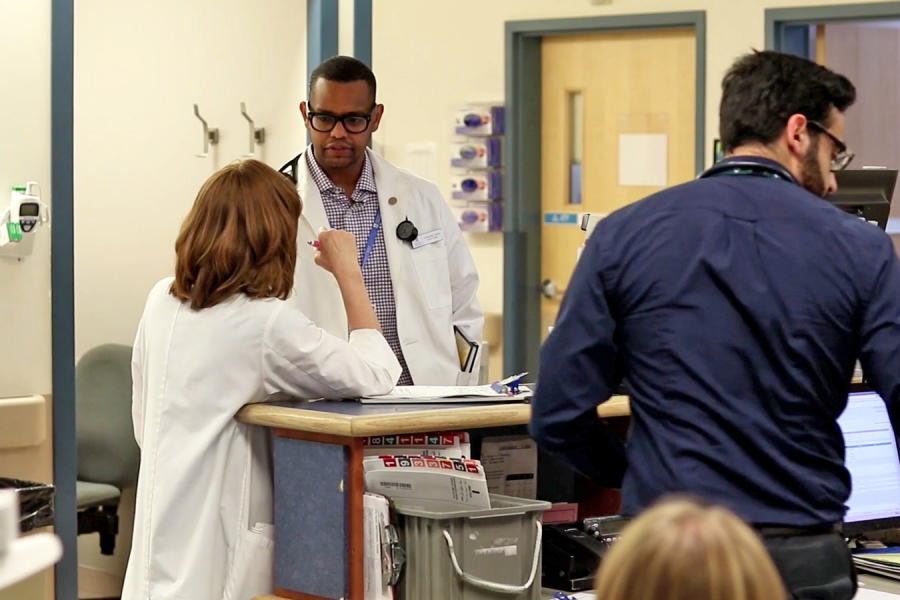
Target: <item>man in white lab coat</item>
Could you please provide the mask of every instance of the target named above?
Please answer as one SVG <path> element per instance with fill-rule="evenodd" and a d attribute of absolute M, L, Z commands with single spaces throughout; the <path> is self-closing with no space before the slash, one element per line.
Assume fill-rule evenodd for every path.
<path fill-rule="evenodd" d="M 329 227 L 354 233 L 366 286 L 385 336 L 404 369 L 398 385 L 477 385 L 481 352 L 470 369 L 461 369 L 457 338 L 481 344 L 484 317 L 476 296 L 479 280 L 476 268 L 460 228 L 436 185 L 390 164 L 367 147 L 383 116 L 384 106 L 376 102 L 376 80 L 371 70 L 361 61 L 340 55 L 323 62 L 310 76 L 309 99 L 299 107 L 313 144 L 281 170 L 296 183 L 304 205 L 298 235 L 298 255 L 293 302 L 322 328 L 334 335 L 347 335 L 347 322 L 335 280 L 313 264 L 314 242 L 320 229 Z"/>

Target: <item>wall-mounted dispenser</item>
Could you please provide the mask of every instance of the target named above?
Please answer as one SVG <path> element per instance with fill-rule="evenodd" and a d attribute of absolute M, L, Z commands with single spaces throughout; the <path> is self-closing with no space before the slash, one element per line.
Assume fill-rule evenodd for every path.
<path fill-rule="evenodd" d="M 49 219 L 48 208 L 41 200 L 40 186 L 35 182 L 28 182 L 24 187 L 12 187 L 10 206 L 0 212 L 0 258 L 7 258 L 19 261 L 32 254 L 34 239 L 42 224 L 47 223 Z"/>

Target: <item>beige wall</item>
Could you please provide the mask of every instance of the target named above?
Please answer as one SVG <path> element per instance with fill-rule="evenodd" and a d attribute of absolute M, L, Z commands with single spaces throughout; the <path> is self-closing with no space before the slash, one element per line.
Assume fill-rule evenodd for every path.
<path fill-rule="evenodd" d="M 75 246 L 76 356 L 104 343 L 132 344 L 147 293 L 158 280 L 173 273 L 175 236 L 203 181 L 220 167 L 248 152 L 248 124 L 239 112 L 243 100 L 257 127 L 265 127 L 266 139 L 258 157 L 278 168 L 302 150 L 306 140 L 297 106 L 304 95 L 306 71 L 306 4 L 297 0 L 191 0 L 159 0 L 155 2 L 110 2 L 106 0 L 77 0 L 75 30 Z M 79 537 L 80 565 L 117 575 L 124 573 L 130 546 L 134 497 L 134 489 L 125 491 L 115 556 L 101 557 L 97 535 Z M 210 147 L 211 157 L 196 158 L 202 147 L 201 124 L 193 115 L 193 104 L 197 102 L 205 119 L 220 130 L 220 144 Z"/>
<path fill-rule="evenodd" d="M 50 230 L 42 227 L 38 232 L 32 256 L 19 263 L 0 259 L 0 412 L 0 477 L 13 477 L 48 483 L 53 481 L 52 443 L 50 439 L 52 409 L 48 406 L 41 416 L 26 417 L 1 399 L 24 396 L 51 394 Z M 0 0 L 0 22 L 4 25 L 0 38 L 0 126 L 0 212 L 9 206 L 11 187 L 33 180 L 40 184 L 45 202 L 51 204 L 50 98 L 51 0 Z M 48 570 L 0 594 L 4 600 L 38 599 L 53 593 L 52 571 Z M 11 435 L 2 435 L 3 426 L 23 417 L 29 429 L 34 425 L 33 438 L 24 446 L 10 447 Z"/>
<path fill-rule="evenodd" d="M 305 138 L 297 106 L 303 93 L 305 74 L 305 3 L 294 0 L 268 0 L 251 3 L 238 0 L 163 0 L 156 2 L 108 2 L 104 0 L 79 0 L 76 7 L 75 126 L 76 348 L 78 357 L 96 345 L 109 342 L 131 344 L 146 295 L 156 281 L 172 273 L 176 233 L 202 182 L 217 169 L 248 151 L 248 127 L 238 108 L 244 100 L 250 114 L 267 132 L 261 158 L 279 167 L 302 148 Z M 198 103 L 205 119 L 220 130 L 221 141 L 208 159 L 194 156 L 202 149 L 201 123 L 193 116 L 193 103 Z"/>
<path fill-rule="evenodd" d="M 768 8 L 847 3 L 822 0 L 615 0 L 608 6 L 593 6 L 586 0 L 457 0 L 453 2 L 422 2 L 418 0 L 388 0 L 374 3 L 373 67 L 378 78 L 380 101 L 386 105 L 385 117 L 376 139 L 387 158 L 401 165 L 405 163 L 405 147 L 408 142 L 433 141 L 438 143 L 439 186 L 449 196 L 449 147 L 453 114 L 455 106 L 472 102 L 504 100 L 504 22 L 512 20 L 540 19 L 682 11 L 706 11 L 707 22 L 706 142 L 707 164 L 711 161 L 711 141 L 716 138 L 721 76 L 732 60 L 741 53 L 764 47 L 764 10 Z M 468 235 L 482 278 L 481 299 L 487 311 L 502 311 L 503 264 L 502 235 Z"/>
<path fill-rule="evenodd" d="M 50 145 L 50 20 L 51 0 L 0 0 L 0 23 L 4 24 L 0 42 L 0 147 L 0 213 L 9 206 L 11 188 L 32 179 L 40 184 L 46 202 L 50 205 L 52 193 L 50 185 L 51 160 Z M 0 333 L 4 342 L 0 346 L 0 398 L 51 393 L 50 274 L 50 230 L 42 226 L 38 231 L 32 256 L 19 263 L 0 258 Z"/>

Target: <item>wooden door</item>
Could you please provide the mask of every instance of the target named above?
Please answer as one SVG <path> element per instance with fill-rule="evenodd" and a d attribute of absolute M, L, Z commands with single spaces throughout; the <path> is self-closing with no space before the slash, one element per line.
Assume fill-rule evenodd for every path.
<path fill-rule="evenodd" d="M 814 61 L 821 65 L 826 65 L 826 26 L 823 24 L 819 24 L 815 26 L 815 54 Z"/>
<path fill-rule="evenodd" d="M 555 320 L 561 298 L 570 278 L 584 235 L 579 226 L 582 213 L 609 213 L 664 188 L 695 178 L 696 43 L 693 28 L 548 37 L 543 40 L 542 59 L 542 281 L 547 282 L 542 301 L 542 337 Z"/>

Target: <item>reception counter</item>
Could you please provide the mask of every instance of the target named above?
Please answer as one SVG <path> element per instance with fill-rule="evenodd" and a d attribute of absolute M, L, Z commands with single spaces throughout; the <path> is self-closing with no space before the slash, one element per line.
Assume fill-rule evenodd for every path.
<path fill-rule="evenodd" d="M 467 430 L 528 424 L 532 410 L 528 403 L 480 403 L 381 405 L 363 404 L 356 402 L 314 401 L 248 405 L 236 415 L 241 422 L 272 428 L 349 437 L 365 437 L 379 435 L 421 433 L 440 430 Z M 614 396 L 598 408 L 598 415 L 602 418 L 624 417 L 631 415 L 627 396 Z"/>
<path fill-rule="evenodd" d="M 362 463 L 364 437 L 439 431 L 470 431 L 526 425 L 530 419 L 530 407 L 527 403 L 380 405 L 366 405 L 355 402 L 335 402 L 315 401 L 249 405 L 236 418 L 245 423 L 272 428 L 274 432 L 274 505 L 276 540 L 275 575 L 276 594 L 279 598 L 302 600 L 364 600 L 363 513 L 364 476 Z M 615 396 L 598 408 L 600 418 L 615 419 L 630 416 L 628 397 Z"/>

